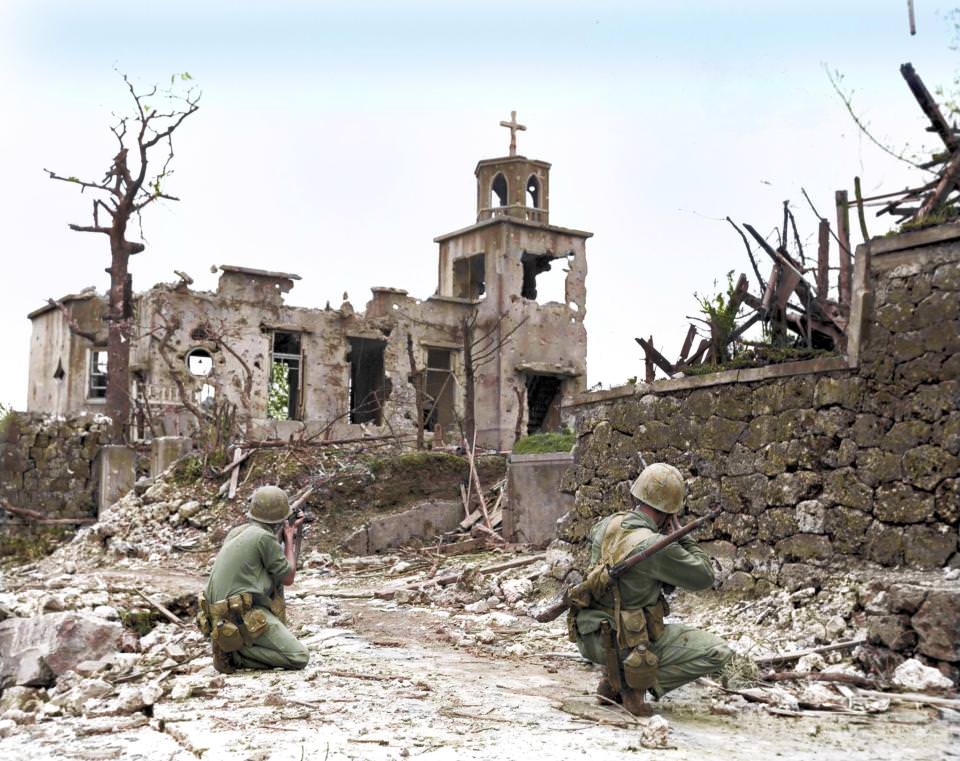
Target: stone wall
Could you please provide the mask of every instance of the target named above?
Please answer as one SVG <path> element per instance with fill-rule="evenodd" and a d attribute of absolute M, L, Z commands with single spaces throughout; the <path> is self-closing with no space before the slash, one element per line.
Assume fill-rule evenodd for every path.
<path fill-rule="evenodd" d="M 574 465 L 563 487 L 575 493 L 575 505 L 563 528 L 564 539 L 580 542 L 597 517 L 632 505 L 628 487 L 641 468 L 641 459 L 673 463 L 688 477 L 688 510 L 701 515 L 720 501 L 726 510 L 700 538 L 715 541 L 715 551 L 735 557 L 741 570 L 775 581 L 779 572 L 850 556 L 882 564 L 930 568 L 960 564 L 957 552 L 960 506 L 960 225 L 945 226 L 872 241 L 870 253 L 859 247 L 847 356 L 643 384 L 578 396 L 565 410 L 579 435 Z"/>
<path fill-rule="evenodd" d="M 80 414 L 66 418 L 27 413 L 11 412 L 0 421 L 0 497 L 13 506 L 40 512 L 48 518 L 92 517 L 96 515 L 96 458 L 101 446 L 109 441 L 109 419 L 96 415 Z M 6 531 L 13 525 L 21 523 L 23 519 L 0 510 L 0 523 Z"/>

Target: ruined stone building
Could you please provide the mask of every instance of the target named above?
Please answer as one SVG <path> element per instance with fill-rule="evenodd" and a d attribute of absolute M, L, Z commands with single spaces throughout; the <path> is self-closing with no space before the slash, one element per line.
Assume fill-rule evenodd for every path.
<path fill-rule="evenodd" d="M 253 437 L 285 437 L 299 433 L 338 437 L 414 431 L 419 413 L 430 431 L 437 427 L 458 437 L 467 402 L 469 365 L 473 365 L 476 428 L 480 445 L 510 449 L 517 434 L 560 428 L 560 399 L 586 389 L 585 243 L 590 233 L 549 224 L 549 164 L 517 155 L 512 140 L 510 156 L 479 161 L 476 168 L 477 210 L 474 224 L 439 236 L 439 280 L 435 294 L 421 301 L 396 288 L 375 287 L 364 312 L 356 312 L 347 300 L 338 308 L 304 308 L 285 305 L 284 296 L 300 278 L 295 274 L 223 265 L 216 293 L 191 290 L 189 277 L 135 295 L 131 393 L 136 402 L 131 428 L 134 436 L 187 433 L 195 420 L 182 401 L 185 392 L 192 403 L 211 405 L 229 399 Z M 61 413 L 102 410 L 106 386 L 106 300 L 91 289 L 62 299 L 65 311 L 48 305 L 31 313 L 32 329 L 28 400 L 29 411 Z M 99 338 L 94 343 L 69 331 L 68 319 Z M 423 380 L 421 403 L 417 405 L 416 379 Z"/>

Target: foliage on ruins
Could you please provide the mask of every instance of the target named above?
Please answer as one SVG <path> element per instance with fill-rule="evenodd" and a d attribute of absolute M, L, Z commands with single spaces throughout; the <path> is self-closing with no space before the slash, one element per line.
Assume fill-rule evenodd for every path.
<path fill-rule="evenodd" d="M 274 362 L 271 367 L 268 391 L 267 406 L 267 417 L 272 420 L 287 420 L 289 416 L 290 389 L 287 365 L 281 362 Z"/>

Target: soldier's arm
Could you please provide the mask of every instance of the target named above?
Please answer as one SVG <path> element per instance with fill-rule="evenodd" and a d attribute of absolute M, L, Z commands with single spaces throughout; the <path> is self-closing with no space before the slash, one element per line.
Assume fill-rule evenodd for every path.
<path fill-rule="evenodd" d="M 699 548 L 694 540 L 688 537 L 684 538 L 671 545 L 644 562 L 647 572 L 656 579 L 688 591 L 700 591 L 712 587 L 714 580 L 714 572 L 709 557 Z"/>
<path fill-rule="evenodd" d="M 275 537 L 265 534 L 260 541 L 259 547 L 263 566 L 274 584 L 280 579 L 286 585 L 292 583 L 293 567 L 287 556 L 288 549 L 282 548 L 280 544 Z M 291 582 L 286 582 L 287 578 L 291 578 Z"/>

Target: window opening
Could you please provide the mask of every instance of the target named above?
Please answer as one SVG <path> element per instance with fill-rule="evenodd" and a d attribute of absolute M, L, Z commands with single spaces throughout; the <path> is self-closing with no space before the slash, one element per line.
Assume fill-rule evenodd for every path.
<path fill-rule="evenodd" d="M 504 207 L 508 205 L 508 191 L 506 179 L 502 173 L 498 173 L 494 178 L 491 185 L 490 208 L 500 207 Z"/>
<path fill-rule="evenodd" d="M 528 435 L 543 432 L 555 432 L 561 429 L 560 405 L 562 379 L 553 376 L 529 374 L 526 381 L 528 421 L 527 430 Z"/>
<path fill-rule="evenodd" d="M 350 365 L 349 386 L 349 418 L 351 423 L 373 423 L 379 426 L 382 422 L 382 406 L 387 394 L 384 359 L 386 342 L 374 339 L 356 338 L 348 338 L 349 346 L 348 361 Z"/>
<path fill-rule="evenodd" d="M 62 380 L 65 376 L 65 372 L 62 364 L 62 360 L 58 358 L 58 362 L 57 367 L 53 375 L 54 379 L 58 380 Z"/>
<path fill-rule="evenodd" d="M 107 387 L 107 349 L 94 349 L 89 352 L 90 360 L 88 378 L 88 398 L 105 398 Z"/>
<path fill-rule="evenodd" d="M 540 209 L 540 183 L 538 179 L 535 175 L 531 175 L 527 182 L 526 192 L 527 204 L 528 206 L 536 209 Z"/>
<path fill-rule="evenodd" d="M 425 389 L 424 418 L 424 429 L 432 432 L 438 423 L 444 430 L 451 430 L 455 425 L 454 395 L 453 350 L 428 348 Z"/>
<path fill-rule="evenodd" d="M 524 252 L 521 258 L 523 269 L 523 278 L 521 294 L 524 298 L 536 301 L 541 304 L 552 302 L 566 303 L 566 280 L 567 270 L 562 266 L 566 261 L 565 257 L 556 258 L 546 254 L 533 254 Z"/>
<path fill-rule="evenodd" d="M 216 394 L 216 390 L 214 386 L 205 382 L 195 394 L 196 401 L 202 405 L 207 404 L 211 404 L 215 398 Z"/>
<path fill-rule="evenodd" d="M 268 418 L 275 420 L 299 420 L 301 389 L 301 333 L 275 331 L 272 340 L 272 357 L 270 377 L 268 383 L 268 393 L 267 410 Z"/>
<path fill-rule="evenodd" d="M 453 264 L 454 286 L 454 296 L 458 298 L 477 300 L 485 295 L 485 254 L 477 254 L 472 256 L 455 260 Z"/>
<path fill-rule="evenodd" d="M 206 377 L 212 372 L 213 366 L 213 358 L 208 350 L 200 348 L 189 351 L 186 358 L 188 370 L 192 375 L 199 377 Z"/>

